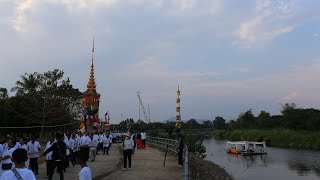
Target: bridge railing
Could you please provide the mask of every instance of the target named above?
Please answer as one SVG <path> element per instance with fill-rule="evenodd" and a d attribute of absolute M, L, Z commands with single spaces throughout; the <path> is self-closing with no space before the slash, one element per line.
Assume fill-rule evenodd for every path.
<path fill-rule="evenodd" d="M 174 153 L 178 154 L 179 149 L 178 142 L 177 140 L 171 139 L 162 138 L 156 137 L 147 137 L 147 143 L 161 148 L 166 149 L 168 145 L 168 150 Z M 184 176 L 184 180 L 188 180 L 189 178 L 189 172 L 188 155 L 188 148 L 186 144 L 184 144 L 183 154 Z"/>
<path fill-rule="evenodd" d="M 147 142 L 158 147 L 163 148 L 165 149 L 167 146 L 168 144 L 168 150 L 175 153 L 178 153 L 178 141 L 173 139 L 169 139 L 156 137 L 147 137 Z"/>

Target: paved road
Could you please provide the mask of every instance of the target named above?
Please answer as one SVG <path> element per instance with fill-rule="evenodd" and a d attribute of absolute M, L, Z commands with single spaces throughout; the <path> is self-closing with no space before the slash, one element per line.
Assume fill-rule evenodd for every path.
<path fill-rule="evenodd" d="M 177 166 L 177 161 L 176 157 L 168 154 L 166 162 L 166 167 L 163 167 L 164 152 L 148 147 L 144 150 L 140 150 L 135 152 L 133 156 L 132 163 L 132 168 L 127 171 L 123 171 L 123 160 L 122 156 L 120 152 L 120 144 L 113 144 L 113 145 L 110 151 L 110 155 L 101 155 L 101 151 L 97 157 L 95 162 L 88 161 L 88 165 L 91 169 L 93 176 L 93 180 L 110 180 L 114 179 L 119 180 L 136 180 L 134 179 L 141 180 L 150 179 L 154 180 L 177 179 L 183 179 L 183 169 Z M 67 168 L 67 172 L 65 174 L 65 180 L 74 180 L 78 179 L 78 173 L 80 170 L 80 166 L 77 165 L 74 167 Z M 39 174 L 36 179 L 46 179 L 46 163 L 39 165 Z M 59 174 L 55 172 L 53 179 L 58 180 L 59 178 Z"/>
<path fill-rule="evenodd" d="M 136 151 L 133 156 L 132 163 L 132 168 L 127 171 L 122 171 L 123 167 L 107 176 L 102 180 L 146 180 L 150 179 L 154 180 L 183 179 L 183 168 L 177 167 L 177 158 L 171 155 L 167 155 L 166 166 L 167 167 L 163 167 L 164 152 L 148 147 L 147 146 L 146 150 L 142 150 Z"/>

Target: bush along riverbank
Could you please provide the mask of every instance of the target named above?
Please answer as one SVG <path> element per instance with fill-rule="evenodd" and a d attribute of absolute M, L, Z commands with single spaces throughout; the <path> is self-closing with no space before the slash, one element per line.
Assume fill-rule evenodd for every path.
<path fill-rule="evenodd" d="M 300 131 L 286 130 L 282 130 L 235 130 L 231 131 L 227 130 L 214 130 L 213 135 L 215 139 L 235 141 L 244 141 L 242 140 L 251 141 L 265 141 L 267 144 L 267 146 L 286 148 L 290 148 L 310 150 L 320 150 L 320 132 Z"/>
<path fill-rule="evenodd" d="M 225 170 L 225 169 L 216 164 L 198 157 L 198 156 L 194 154 L 190 154 L 189 157 L 189 167 L 190 179 L 195 180 L 231 180 L 232 178 Z"/>

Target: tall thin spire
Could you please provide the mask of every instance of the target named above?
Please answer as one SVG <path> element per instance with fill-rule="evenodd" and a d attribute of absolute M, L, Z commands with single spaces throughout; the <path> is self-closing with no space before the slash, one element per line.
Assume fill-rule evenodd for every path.
<path fill-rule="evenodd" d="M 93 40 L 92 55 L 91 68 L 89 82 L 88 80 L 87 89 L 90 90 L 88 89 L 95 90 L 96 90 L 96 87 L 94 75 L 94 38 L 93 36 Z"/>

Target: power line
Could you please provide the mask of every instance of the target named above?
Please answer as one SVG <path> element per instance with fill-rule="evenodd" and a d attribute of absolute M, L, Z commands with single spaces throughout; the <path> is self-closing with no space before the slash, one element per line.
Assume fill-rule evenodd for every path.
<path fill-rule="evenodd" d="M 0 129 L 26 129 L 39 128 L 43 127 L 46 128 L 50 128 L 57 127 L 66 126 L 74 124 L 80 123 L 80 121 L 78 122 L 76 122 L 59 125 L 47 126 L 33 126 L 17 127 L 0 127 Z"/>

